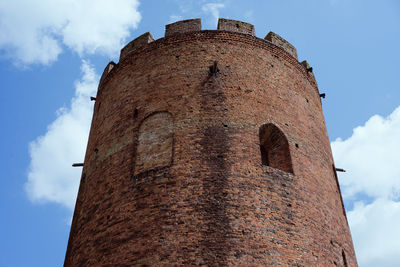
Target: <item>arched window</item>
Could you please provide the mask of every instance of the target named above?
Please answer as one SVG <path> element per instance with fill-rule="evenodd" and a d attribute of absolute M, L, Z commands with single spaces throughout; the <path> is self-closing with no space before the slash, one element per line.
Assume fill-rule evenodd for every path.
<path fill-rule="evenodd" d="M 273 168 L 279 169 L 286 172 L 293 173 L 292 163 L 289 149 L 289 145 L 287 140 L 285 136 L 281 130 L 273 124 L 269 123 L 270 124 L 265 124 L 260 127 L 259 134 L 260 143 L 261 159 L 263 165 L 269 166 Z"/>
<path fill-rule="evenodd" d="M 143 121 L 139 129 L 139 133 L 137 147 L 135 166 L 135 175 L 139 173 L 159 167 L 169 166 L 172 162 L 173 131 L 173 120 L 171 114 L 167 112 L 160 112 L 151 115 Z"/>

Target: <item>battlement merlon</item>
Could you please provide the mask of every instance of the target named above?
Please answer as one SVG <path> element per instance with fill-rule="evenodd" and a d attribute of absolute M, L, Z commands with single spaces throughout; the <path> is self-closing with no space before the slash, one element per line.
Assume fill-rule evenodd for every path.
<path fill-rule="evenodd" d="M 102 75 L 100 79 L 99 86 L 103 83 L 104 80 L 111 71 L 116 65 L 116 63 L 112 61 L 110 61 L 105 68 Z"/>
<path fill-rule="evenodd" d="M 244 22 L 235 20 L 231 20 L 223 18 L 219 18 L 217 30 L 222 30 L 226 31 L 242 33 L 247 34 L 254 36 L 255 36 L 255 32 L 254 25 Z"/>
<path fill-rule="evenodd" d="M 122 48 L 120 53 L 120 57 L 119 61 L 121 62 L 129 53 L 137 49 L 138 48 L 143 46 L 155 40 L 151 34 L 152 33 L 147 32 L 136 38 L 130 42 L 124 47 Z"/>
<path fill-rule="evenodd" d="M 169 24 L 165 26 L 165 37 L 168 37 L 177 34 L 196 31 L 201 31 L 201 19 L 189 19 L 187 20 L 177 21 L 177 22 Z"/>
<path fill-rule="evenodd" d="M 306 60 L 305 60 L 300 63 L 308 72 L 312 72 L 312 68 Z"/>
<path fill-rule="evenodd" d="M 297 51 L 295 47 L 283 38 L 277 34 L 273 32 L 269 32 L 265 38 L 264 39 L 274 44 L 275 45 L 280 47 L 291 55 L 297 60 L 298 59 L 297 55 Z"/>

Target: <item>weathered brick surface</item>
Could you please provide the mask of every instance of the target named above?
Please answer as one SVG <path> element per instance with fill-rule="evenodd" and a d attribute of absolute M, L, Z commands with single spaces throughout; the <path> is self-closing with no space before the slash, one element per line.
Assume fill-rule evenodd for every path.
<path fill-rule="evenodd" d="M 224 31 L 203 31 L 185 33 L 157 40 L 135 50 L 107 74 L 99 88 L 81 182 L 64 266 L 188 266 L 192 265 L 225 266 L 344 266 L 343 252 L 349 266 L 357 266 L 350 233 L 343 210 L 339 190 L 332 167 L 333 160 L 317 87 L 313 76 L 291 55 L 267 41 L 248 35 Z M 280 129 L 287 141 L 293 174 L 263 164 L 260 149 L 260 126 L 271 123 Z M 151 145 L 150 138 L 170 140 L 172 155 L 171 164 L 158 156 L 153 157 L 154 163 L 140 170 L 137 161 L 143 151 L 140 147 L 141 142 Z M 146 124 L 146 118 L 159 113 L 165 114 Z M 210 67 L 217 61 L 218 72 L 210 74 Z M 172 119 L 173 136 L 168 134 L 170 127 Z M 151 137 L 151 129 L 155 129 L 155 135 Z M 281 152 L 276 158 L 285 158 Z"/>
<path fill-rule="evenodd" d="M 251 24 L 245 22 L 221 18 L 218 20 L 218 24 L 217 29 L 226 31 L 242 33 L 247 34 L 254 36 L 255 34 L 254 26 Z"/>
<path fill-rule="evenodd" d="M 172 163 L 173 147 L 173 123 L 171 114 L 167 112 L 158 112 L 147 117 L 143 122 L 139 128 L 135 163 L 135 175 L 143 172 L 149 170 L 170 165 Z"/>
<path fill-rule="evenodd" d="M 173 23 L 166 25 L 165 36 L 166 37 L 168 37 L 172 35 L 183 33 L 195 31 L 201 31 L 201 20 L 199 19 L 190 19 L 188 20 L 184 20 Z"/>
<path fill-rule="evenodd" d="M 128 54 L 142 46 L 143 46 L 153 41 L 154 41 L 154 37 L 150 34 L 152 33 L 146 32 L 148 33 L 145 33 L 128 43 L 126 46 L 121 49 L 120 57 L 120 61 L 122 61 Z"/>
<path fill-rule="evenodd" d="M 277 34 L 272 32 L 269 32 L 265 38 L 265 40 L 269 41 L 285 50 L 287 52 L 291 55 L 296 59 L 298 58 L 297 56 L 297 52 L 296 48 L 283 38 Z"/>

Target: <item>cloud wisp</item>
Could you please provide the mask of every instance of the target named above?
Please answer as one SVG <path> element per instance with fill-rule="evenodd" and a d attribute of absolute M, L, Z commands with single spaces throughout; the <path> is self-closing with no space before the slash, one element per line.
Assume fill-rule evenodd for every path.
<path fill-rule="evenodd" d="M 203 0 L 204 1 L 182 0 L 175 0 L 175 2 L 178 6 L 179 13 L 170 15 L 169 22 L 173 22 L 187 18 L 201 17 L 203 19 L 202 22 L 208 27 L 215 29 L 217 23 L 220 16 L 220 10 L 226 8 L 227 4 L 226 3 L 227 1 L 216 0 L 212 2 Z M 206 19 L 208 20 L 204 20 L 204 16 Z"/>
<path fill-rule="evenodd" d="M 0 2 L 0 51 L 16 64 L 26 65 L 36 63 L 45 65 L 54 62 L 66 46 L 80 55 L 98 53 L 110 56 L 115 56 L 132 29 L 137 27 L 141 17 L 138 11 L 139 0 L 117 0 L 113 1 L 99 0 L 62 0 L 58 1 L 44 0 L 40 1 L 20 0 L 5 0 Z"/>
<path fill-rule="evenodd" d="M 28 182 L 24 185 L 30 199 L 35 202 L 55 202 L 73 210 L 80 180 L 81 168 L 72 168 L 71 163 L 79 161 L 83 162 L 85 150 L 88 138 L 89 128 L 93 110 L 93 103 L 88 99 L 96 93 L 99 78 L 94 69 L 87 61 L 83 61 L 81 67 L 82 75 L 81 79 L 75 83 L 75 97 L 72 99 L 70 108 L 61 108 L 58 112 L 56 120 L 49 125 L 46 133 L 30 143 L 30 155 L 31 159 L 28 176 Z"/>
<path fill-rule="evenodd" d="M 222 3 L 207 3 L 202 6 L 202 11 L 207 14 L 208 13 L 212 15 L 213 21 L 215 24 L 216 25 L 220 16 L 220 9 L 224 8 L 226 6 Z"/>
<path fill-rule="evenodd" d="M 400 218 L 400 201 L 399 197 L 400 187 L 400 158 L 398 154 L 400 147 L 400 107 L 397 107 L 387 118 L 377 115 L 370 118 L 365 124 L 354 129 L 352 136 L 345 140 L 337 139 L 331 144 L 337 166 L 345 168 L 348 172 L 340 174 L 339 179 L 345 202 L 354 204 L 352 210 L 348 211 L 348 218 L 358 259 L 360 266 L 370 267 L 375 266 L 397 266 L 400 253 L 400 231 L 397 224 Z"/>

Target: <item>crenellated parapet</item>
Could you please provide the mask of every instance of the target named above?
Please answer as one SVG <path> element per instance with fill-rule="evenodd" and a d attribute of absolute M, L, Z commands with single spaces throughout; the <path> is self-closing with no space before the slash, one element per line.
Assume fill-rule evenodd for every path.
<path fill-rule="evenodd" d="M 198 32 L 202 30 L 201 25 L 201 19 L 191 19 L 179 21 L 169 24 L 165 26 L 165 38 L 171 37 L 176 35 L 188 33 L 193 32 Z M 223 18 L 220 18 L 218 21 L 217 31 L 224 31 L 236 33 L 247 34 L 251 36 L 255 36 L 255 30 L 254 25 L 244 22 L 236 20 L 232 20 Z M 151 34 L 148 32 L 138 37 L 126 45 L 121 51 L 120 58 L 121 62 L 129 53 L 150 43 L 155 40 Z M 296 48 L 286 40 L 277 34 L 273 32 L 269 32 L 264 39 L 265 40 L 282 49 L 294 58 L 298 60 Z"/>
<path fill-rule="evenodd" d="M 258 47 L 262 47 L 266 49 L 273 49 L 277 56 L 284 58 L 293 64 L 295 68 L 299 69 L 316 89 L 318 91 L 316 81 L 311 68 L 305 61 L 299 62 L 296 48 L 286 40 L 274 32 L 269 32 L 263 39 L 255 36 L 255 30 L 254 25 L 241 21 L 222 18 L 218 20 L 217 30 L 202 30 L 201 19 L 197 18 L 178 21 L 165 26 L 165 33 L 164 37 L 157 40 L 154 39 L 151 33 L 147 32 L 128 43 L 125 47 L 121 49 L 120 58 L 120 62 L 134 54 L 139 53 L 145 49 L 152 47 L 157 47 L 166 43 L 173 42 L 183 42 L 194 38 L 198 40 L 205 38 L 221 38 L 221 41 L 234 40 L 231 38 L 242 40 L 239 42 L 251 43 Z M 241 37 L 237 36 L 233 36 L 240 33 Z M 229 33 L 233 33 L 231 36 Z"/>
<path fill-rule="evenodd" d="M 201 19 L 187 19 L 189 20 L 184 20 L 173 23 L 166 25 L 165 33 L 165 37 L 168 37 L 173 35 L 178 34 L 196 31 L 201 31 Z"/>
<path fill-rule="evenodd" d="M 283 38 L 277 34 L 273 32 L 269 32 L 265 38 L 264 39 L 274 44 L 275 45 L 280 47 L 287 52 L 296 59 L 298 59 L 297 55 L 297 51 L 295 47 Z"/>
<path fill-rule="evenodd" d="M 198 19 L 189 19 L 175 22 L 165 26 L 165 37 L 157 40 L 154 39 L 151 33 L 147 32 L 128 43 L 125 47 L 121 49 L 120 63 L 135 51 L 140 52 L 152 43 L 154 48 L 164 43 L 189 40 L 192 38 L 200 39 L 205 38 L 211 38 L 205 36 L 220 36 L 224 40 L 232 40 L 233 36 L 227 37 L 225 33 L 241 34 L 241 37 L 237 36 L 233 38 L 238 38 L 243 42 L 248 42 L 254 44 L 255 46 L 262 47 L 269 49 L 274 49 L 276 53 L 281 54 L 297 68 L 305 74 L 307 79 L 314 85 L 318 92 L 316 81 L 311 68 L 308 63 L 300 62 L 298 61 L 297 50 L 292 44 L 274 32 L 269 32 L 263 39 L 255 36 L 255 30 L 254 25 L 241 21 L 222 18 L 218 20 L 217 30 L 202 30 L 201 19 L 197 18 Z"/>
<path fill-rule="evenodd" d="M 198 19 L 189 19 L 175 22 L 165 26 L 165 34 L 164 38 L 160 38 L 156 43 L 162 43 L 162 40 L 173 40 L 169 38 L 180 38 L 179 35 L 185 35 L 196 32 L 204 34 L 218 31 L 244 34 L 250 37 L 256 38 L 257 42 L 261 42 L 265 45 L 272 47 L 277 47 L 284 51 L 287 57 L 295 59 L 299 66 L 303 66 L 312 81 L 314 84 L 315 80 L 312 74 L 312 68 L 304 61 L 299 64 L 296 48 L 286 40 L 274 32 L 269 32 L 264 39 L 258 38 L 255 35 L 255 30 L 254 25 L 240 21 L 221 18 L 218 21 L 217 31 L 213 30 L 202 31 L 201 19 L 197 18 Z M 150 43 L 155 41 L 151 33 L 147 32 L 128 43 L 125 47 L 121 49 L 120 62 L 124 60 L 132 51 L 140 50 Z"/>

